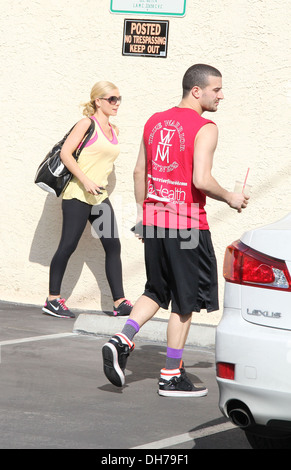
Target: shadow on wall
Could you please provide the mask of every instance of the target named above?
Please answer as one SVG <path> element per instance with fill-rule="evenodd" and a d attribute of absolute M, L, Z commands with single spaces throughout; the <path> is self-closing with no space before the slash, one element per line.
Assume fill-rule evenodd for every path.
<path fill-rule="evenodd" d="M 96 292 L 100 289 L 101 299 L 101 308 L 104 312 L 112 309 L 112 298 L 110 289 L 105 274 L 105 256 L 101 241 L 91 235 L 91 224 L 88 222 L 76 250 L 72 255 L 68 263 L 62 284 L 61 295 L 67 299 L 70 297 L 81 275 L 84 264 L 88 266 L 96 280 Z M 61 198 L 48 194 L 45 200 L 43 211 L 35 232 L 32 242 L 28 261 L 49 267 L 53 256 L 57 249 L 60 240 L 62 227 L 62 219 Z M 116 182 L 115 169 L 109 177 L 107 190 L 109 197 L 115 188 Z M 95 286 L 88 286 L 87 292 L 91 293 L 94 301 Z M 47 296 L 48 290 L 47 286 L 47 292 L 44 292 L 44 297 Z M 98 305 L 96 302 L 96 310 L 99 310 Z M 49 269 L 48 271 L 48 284 L 49 282 Z"/>

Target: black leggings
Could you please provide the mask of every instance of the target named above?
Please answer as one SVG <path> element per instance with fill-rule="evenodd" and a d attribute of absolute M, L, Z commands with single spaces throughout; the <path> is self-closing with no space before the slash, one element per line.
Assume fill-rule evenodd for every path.
<path fill-rule="evenodd" d="M 49 291 L 50 295 L 59 295 L 61 290 L 61 285 L 66 268 L 70 257 L 77 247 L 79 241 L 84 230 L 88 220 L 92 225 L 95 231 L 98 235 L 105 251 L 105 269 L 106 275 L 112 294 L 114 301 L 124 297 L 122 278 L 121 252 L 121 248 L 114 211 L 108 197 L 99 205 L 93 206 L 75 199 L 65 200 L 62 201 L 63 223 L 62 233 L 60 243 L 50 265 Z"/>

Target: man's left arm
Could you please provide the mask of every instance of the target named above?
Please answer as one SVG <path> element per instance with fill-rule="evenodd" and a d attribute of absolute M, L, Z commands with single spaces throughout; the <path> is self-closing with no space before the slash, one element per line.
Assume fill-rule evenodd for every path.
<path fill-rule="evenodd" d="M 230 207 L 235 209 L 239 212 L 246 207 L 249 198 L 243 194 L 240 194 L 228 191 L 221 186 L 211 174 L 213 163 L 214 153 L 216 149 L 218 138 L 218 130 L 216 125 L 212 124 L 207 124 L 201 128 L 197 134 L 194 147 L 194 156 L 193 183 L 195 187 L 211 198 L 227 203 Z"/>

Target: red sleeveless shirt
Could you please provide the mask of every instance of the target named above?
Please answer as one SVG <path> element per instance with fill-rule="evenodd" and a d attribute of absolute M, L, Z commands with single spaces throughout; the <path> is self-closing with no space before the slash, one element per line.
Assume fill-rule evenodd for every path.
<path fill-rule="evenodd" d="M 143 137 L 147 156 L 147 196 L 144 202 L 143 219 L 144 225 L 154 225 L 174 229 L 196 228 L 202 230 L 209 229 L 205 208 L 206 196 L 193 185 L 193 162 L 195 138 L 200 128 L 209 123 L 215 124 L 210 120 L 204 119 L 194 109 L 174 107 L 166 111 L 154 114 L 145 124 Z"/>

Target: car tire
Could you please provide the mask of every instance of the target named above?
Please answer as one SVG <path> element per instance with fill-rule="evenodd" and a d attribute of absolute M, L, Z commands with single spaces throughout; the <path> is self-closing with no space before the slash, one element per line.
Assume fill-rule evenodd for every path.
<path fill-rule="evenodd" d="M 244 430 L 247 439 L 249 443 L 253 449 L 291 449 L 291 435 L 285 436 L 277 436 L 272 437 L 259 435 L 253 432 L 246 430 Z"/>

